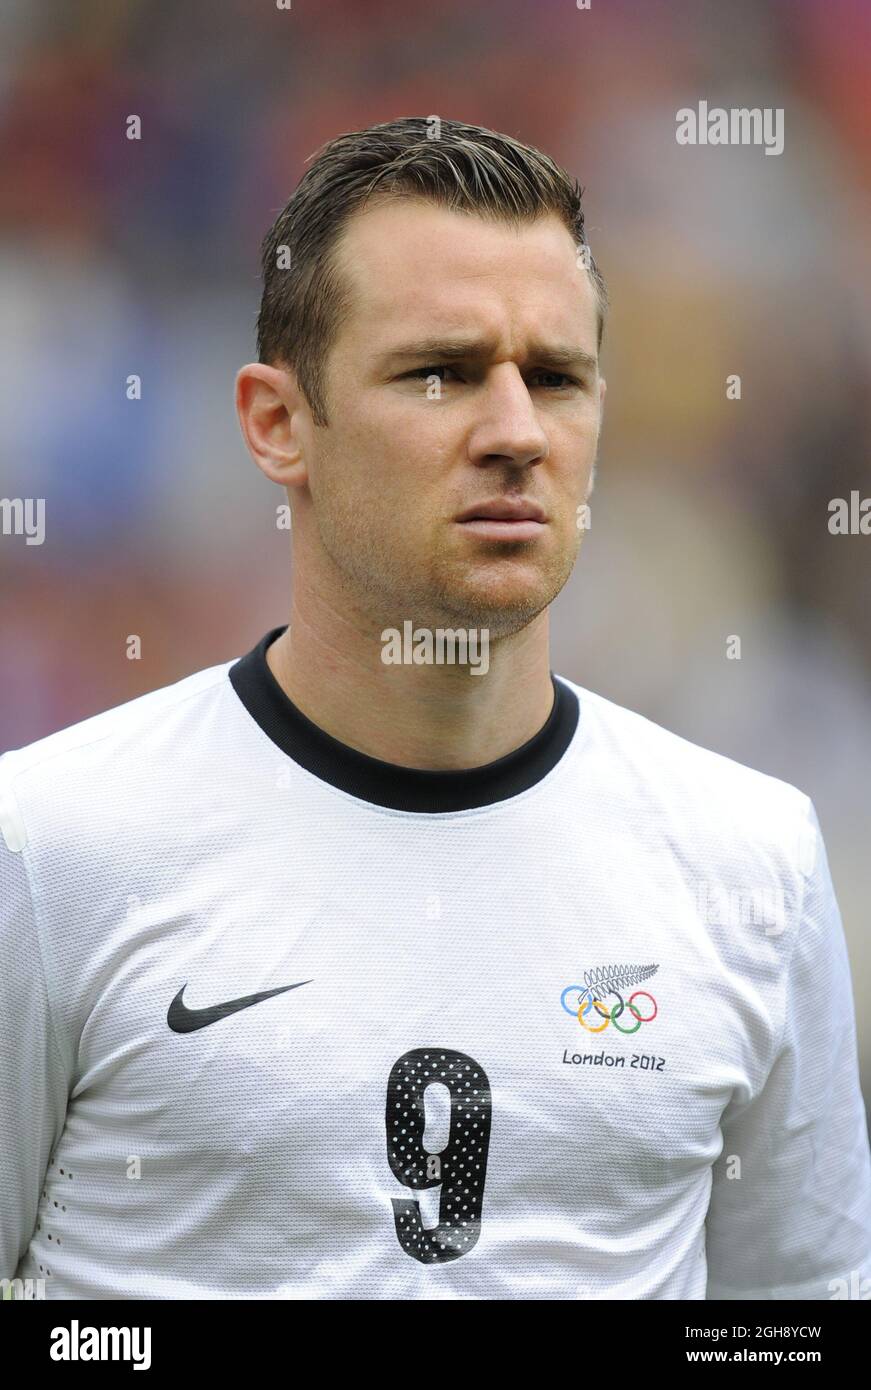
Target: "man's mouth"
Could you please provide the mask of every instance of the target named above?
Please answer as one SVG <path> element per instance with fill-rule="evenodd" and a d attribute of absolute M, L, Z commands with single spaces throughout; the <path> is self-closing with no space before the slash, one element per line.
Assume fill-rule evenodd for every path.
<path fill-rule="evenodd" d="M 459 523 L 464 529 L 483 538 L 518 541 L 534 539 L 544 532 L 546 524 L 530 519 L 521 519 L 471 518 Z"/>
<path fill-rule="evenodd" d="M 483 539 L 508 540 L 518 541 L 531 540 L 542 534 L 547 524 L 546 514 L 538 503 L 522 498 L 498 498 L 471 506 L 457 518 L 457 523 Z"/>

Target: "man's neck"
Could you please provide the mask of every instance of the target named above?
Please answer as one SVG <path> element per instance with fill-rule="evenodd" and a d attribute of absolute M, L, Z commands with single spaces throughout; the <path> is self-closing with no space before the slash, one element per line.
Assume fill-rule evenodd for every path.
<path fill-rule="evenodd" d="M 438 771 L 478 767 L 504 757 L 534 737 L 548 720 L 553 704 L 546 610 L 520 633 L 490 644 L 487 674 L 474 675 L 467 664 L 384 664 L 379 634 L 363 635 L 347 622 L 338 630 L 320 615 L 316 626 L 295 610 L 286 631 L 267 648 L 266 662 L 282 690 L 301 712 L 335 739 L 370 756 L 399 766 Z"/>

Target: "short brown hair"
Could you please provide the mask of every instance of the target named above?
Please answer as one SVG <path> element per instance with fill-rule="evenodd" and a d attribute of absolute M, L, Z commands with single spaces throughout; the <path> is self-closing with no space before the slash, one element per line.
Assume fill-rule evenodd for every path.
<path fill-rule="evenodd" d="M 605 284 L 588 248 L 579 184 L 543 152 L 488 129 L 438 117 L 406 117 L 334 138 L 320 149 L 264 239 L 261 252 L 264 285 L 257 325 L 258 360 L 269 365 L 279 362 L 294 371 L 317 424 L 326 426 L 325 371 L 327 358 L 342 318 L 350 309 L 349 291 L 333 264 L 332 253 L 346 220 L 370 201 L 414 196 L 450 209 L 517 224 L 551 213 L 560 216 L 578 247 L 583 247 L 597 300 L 600 347 L 608 301 Z M 286 266 L 278 263 L 282 247 Z"/>

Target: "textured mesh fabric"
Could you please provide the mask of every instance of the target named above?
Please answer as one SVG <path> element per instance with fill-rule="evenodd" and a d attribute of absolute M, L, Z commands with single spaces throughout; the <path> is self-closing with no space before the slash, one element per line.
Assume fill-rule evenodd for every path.
<path fill-rule="evenodd" d="M 832 1298 L 834 1281 L 871 1277 L 871 1164 L 858 1074 L 854 1008 L 844 936 L 813 805 L 799 790 L 697 747 L 575 684 L 581 719 L 567 749 L 534 786 L 492 804 L 443 813 L 402 811 L 365 801 L 305 770 L 265 734 L 234 692 L 225 662 L 0 758 L 0 1277 L 45 1278 L 47 1298 L 583 1299 Z M 280 990 L 219 1017 L 197 1012 Z"/>

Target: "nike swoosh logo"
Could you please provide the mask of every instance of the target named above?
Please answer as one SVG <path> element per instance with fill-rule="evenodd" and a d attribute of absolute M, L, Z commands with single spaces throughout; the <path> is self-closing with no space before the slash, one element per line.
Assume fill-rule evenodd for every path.
<path fill-rule="evenodd" d="M 218 1021 L 232 1014 L 287 991 L 297 988 L 312 981 L 308 980 L 247 996 L 205 1008 L 189 1009 L 183 1002 L 182 997 L 187 984 L 182 986 L 170 1004 L 167 1015 L 167 1022 L 170 1029 L 178 1033 L 189 1033 L 200 1029 Z"/>

